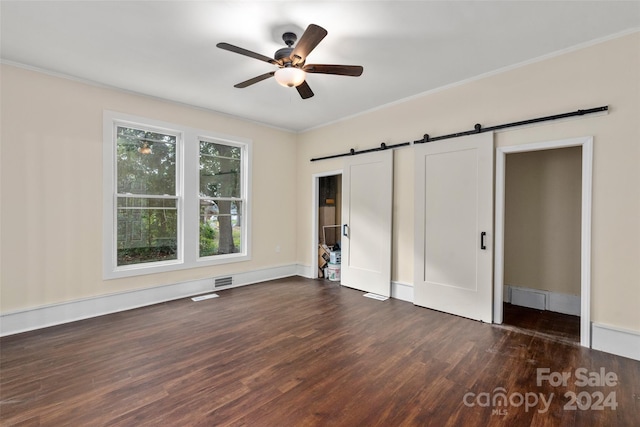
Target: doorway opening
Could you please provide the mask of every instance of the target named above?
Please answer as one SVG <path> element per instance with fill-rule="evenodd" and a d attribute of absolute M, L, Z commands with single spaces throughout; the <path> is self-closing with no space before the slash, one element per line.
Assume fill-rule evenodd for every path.
<path fill-rule="evenodd" d="M 498 148 L 496 166 L 496 267 L 494 295 L 494 323 L 502 323 L 537 334 L 590 347 L 590 242 L 592 137 Z"/>
<path fill-rule="evenodd" d="M 581 146 L 527 152 L 511 153 L 506 156 L 504 265 L 505 289 L 503 311 L 503 324 L 513 326 L 553 338 L 575 343 L 579 343 L 580 287 L 580 221 L 581 199 Z"/>
<path fill-rule="evenodd" d="M 339 282 L 340 278 L 341 248 L 342 196 L 342 175 L 339 171 L 325 174 L 321 174 L 314 177 L 315 192 L 314 205 L 314 261 L 313 271 L 315 272 L 314 277 Z"/>

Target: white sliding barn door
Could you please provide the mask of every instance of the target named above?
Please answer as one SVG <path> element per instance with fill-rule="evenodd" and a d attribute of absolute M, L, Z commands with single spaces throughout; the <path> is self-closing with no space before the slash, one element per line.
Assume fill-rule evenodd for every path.
<path fill-rule="evenodd" d="M 354 156 L 345 158 L 343 173 L 343 209 L 341 285 L 390 297 L 391 263 L 392 204 L 393 184 L 393 150 L 389 149 L 383 151 Z"/>
<path fill-rule="evenodd" d="M 493 133 L 489 132 L 464 137 L 427 143 L 415 147 L 415 221 L 414 304 L 421 306 L 485 322 L 492 322 L 493 212 Z"/>

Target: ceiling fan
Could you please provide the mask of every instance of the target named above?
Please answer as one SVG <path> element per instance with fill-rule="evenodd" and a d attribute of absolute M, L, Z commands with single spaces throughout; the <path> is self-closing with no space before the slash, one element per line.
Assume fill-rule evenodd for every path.
<path fill-rule="evenodd" d="M 301 97 L 305 99 L 312 97 L 314 94 L 305 79 L 307 73 L 329 74 L 347 76 L 360 76 L 363 71 L 363 66 L 345 65 L 311 64 L 305 64 L 306 59 L 309 54 L 327 34 L 326 29 L 314 24 L 310 24 L 300 38 L 297 44 L 293 47 L 297 39 L 296 33 L 285 32 L 282 37 L 287 46 L 276 51 L 273 58 L 268 57 L 224 42 L 215 45 L 219 48 L 243 55 L 276 65 L 279 69 L 254 77 L 233 86 L 237 88 L 244 88 L 274 76 L 281 85 L 296 88 Z"/>

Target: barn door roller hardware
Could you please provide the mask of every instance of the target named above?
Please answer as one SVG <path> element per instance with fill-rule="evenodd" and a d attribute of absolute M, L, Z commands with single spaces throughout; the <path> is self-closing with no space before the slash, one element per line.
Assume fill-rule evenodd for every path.
<path fill-rule="evenodd" d="M 326 156 L 318 158 L 312 158 L 311 161 L 316 161 L 348 156 L 356 155 L 378 151 L 382 151 L 388 149 L 396 148 L 410 145 L 412 142 L 406 142 L 397 144 L 389 145 L 383 142 L 379 147 L 357 151 L 354 149 L 352 147 L 348 153 L 344 153 Z"/>
<path fill-rule="evenodd" d="M 602 106 L 597 108 L 583 109 L 571 112 L 536 118 L 514 122 L 483 128 L 481 124 L 475 124 L 474 129 L 435 137 L 432 137 L 428 134 L 424 134 L 422 139 L 413 141 L 413 144 L 419 144 L 464 136 L 486 132 L 500 130 L 508 128 L 521 126 L 549 121 L 583 115 L 603 112 L 608 110 L 608 106 Z M 411 141 L 397 144 L 389 145 L 382 143 L 379 147 L 357 151 L 353 148 L 347 153 L 326 156 L 311 159 L 312 162 L 322 160 L 355 155 L 395 148 L 412 145 Z"/>

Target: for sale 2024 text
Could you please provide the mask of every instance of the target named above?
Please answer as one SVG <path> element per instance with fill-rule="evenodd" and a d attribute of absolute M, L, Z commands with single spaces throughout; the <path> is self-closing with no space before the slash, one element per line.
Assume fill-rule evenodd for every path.
<path fill-rule="evenodd" d="M 599 371 L 590 371 L 586 368 L 578 368 L 573 372 L 551 372 L 549 368 L 537 368 L 537 386 L 542 386 L 545 382 L 554 387 L 567 387 L 573 377 L 573 384 L 577 387 L 615 387 L 618 383 L 618 378 L 616 373 L 612 372 L 607 372 L 605 368 L 601 367 Z M 577 392 L 573 391 L 567 391 L 563 397 L 570 399 L 564 406 L 564 410 L 603 410 L 608 408 L 614 411 L 617 407 L 616 391 L 611 391 L 605 395 L 605 391 L 597 390 L 592 392 L 584 391 Z"/>

